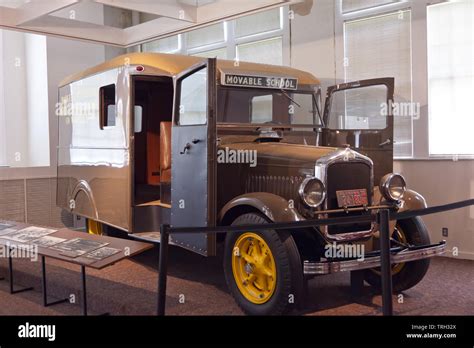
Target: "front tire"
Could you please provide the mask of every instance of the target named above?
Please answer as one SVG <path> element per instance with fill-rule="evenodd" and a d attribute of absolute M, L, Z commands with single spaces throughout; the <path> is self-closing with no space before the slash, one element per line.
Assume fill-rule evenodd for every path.
<path fill-rule="evenodd" d="M 419 283 L 424 277 L 429 267 L 430 258 L 392 265 L 392 282 L 394 292 L 400 292 L 413 287 Z M 396 229 L 391 237 L 401 242 L 416 246 L 431 244 L 427 228 L 419 216 L 414 218 L 397 221 Z M 377 290 L 381 290 L 381 281 L 380 268 L 375 269 L 369 269 L 364 272 L 365 280 Z"/>
<path fill-rule="evenodd" d="M 239 306 L 246 314 L 255 315 L 280 315 L 288 312 L 302 292 L 303 279 L 302 266 L 299 253 L 295 243 L 290 233 L 283 231 L 278 233 L 273 230 L 254 232 L 231 232 L 227 234 L 225 242 L 224 261 L 224 271 L 227 284 L 232 295 Z M 263 216 L 257 213 L 248 213 L 238 217 L 231 225 L 265 224 L 269 221 Z"/>

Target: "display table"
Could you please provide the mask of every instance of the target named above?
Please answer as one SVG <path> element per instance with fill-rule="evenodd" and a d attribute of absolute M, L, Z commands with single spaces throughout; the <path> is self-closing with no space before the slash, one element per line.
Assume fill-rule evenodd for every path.
<path fill-rule="evenodd" d="M 11 254 L 14 249 L 21 249 L 25 250 L 29 248 L 41 258 L 42 266 L 42 280 L 43 302 L 44 306 L 49 306 L 60 303 L 67 302 L 68 298 L 53 302 L 48 303 L 47 299 L 46 266 L 45 259 L 47 257 L 78 265 L 81 267 L 82 284 L 82 309 L 83 315 L 87 315 L 86 266 L 98 270 L 112 265 L 118 262 L 153 248 L 153 244 L 106 236 L 94 235 L 65 228 L 62 228 L 45 236 L 27 243 L 16 240 L 8 239 L 9 234 L 3 234 L 0 228 L 0 245 L 8 249 L 10 292 L 13 294 L 29 290 L 33 288 L 14 289 L 13 274 L 13 259 Z M 78 251 L 67 251 L 59 249 L 62 245 L 72 241 L 77 241 L 82 244 L 96 244 L 101 246 L 78 256 L 70 254 Z M 42 229 L 51 229 L 48 227 L 40 227 L 27 224 L 8 221 L 3 221 L 0 223 L 12 225 L 11 229 L 18 231 L 22 230 L 28 227 Z M 64 240 L 64 242 L 54 244 L 48 247 L 41 246 L 35 244 L 36 241 L 46 237 L 50 240 L 57 238 Z M 114 254 L 109 256 L 96 254 L 102 250 L 106 251 L 114 250 Z M 25 238 L 23 235 L 18 238 Z"/>

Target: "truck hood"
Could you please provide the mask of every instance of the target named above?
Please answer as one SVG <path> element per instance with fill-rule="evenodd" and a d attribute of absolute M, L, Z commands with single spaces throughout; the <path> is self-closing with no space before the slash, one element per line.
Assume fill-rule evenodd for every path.
<path fill-rule="evenodd" d="M 331 147 L 322 147 L 310 145 L 284 143 L 282 142 L 243 142 L 241 143 L 229 143 L 219 146 L 217 150 L 226 151 L 232 150 L 237 151 L 256 151 L 259 166 L 263 164 L 294 166 L 310 168 L 314 168 L 316 160 L 337 150 L 337 148 Z"/>

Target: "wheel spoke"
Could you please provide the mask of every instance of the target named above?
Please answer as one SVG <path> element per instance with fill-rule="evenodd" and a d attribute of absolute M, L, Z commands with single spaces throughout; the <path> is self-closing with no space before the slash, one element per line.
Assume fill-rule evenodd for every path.
<path fill-rule="evenodd" d="M 253 243 L 253 247 L 257 255 L 260 256 L 262 255 L 262 251 L 261 246 L 260 247 L 259 241 L 254 241 Z"/>
<path fill-rule="evenodd" d="M 243 260 L 248 263 L 252 263 L 253 261 L 253 259 L 247 252 L 241 251 L 240 254 Z"/>
<path fill-rule="evenodd" d="M 268 291 L 269 289 L 267 278 L 268 277 L 262 274 L 258 276 L 258 282 L 260 286 L 263 291 Z"/>
<path fill-rule="evenodd" d="M 255 280 L 258 277 L 253 273 L 252 273 L 246 278 L 246 282 L 251 285 L 252 285 Z"/>
<path fill-rule="evenodd" d="M 270 277 L 274 276 L 273 275 L 273 273 L 271 269 L 267 266 L 263 265 L 262 268 L 262 273 L 267 276 Z"/>

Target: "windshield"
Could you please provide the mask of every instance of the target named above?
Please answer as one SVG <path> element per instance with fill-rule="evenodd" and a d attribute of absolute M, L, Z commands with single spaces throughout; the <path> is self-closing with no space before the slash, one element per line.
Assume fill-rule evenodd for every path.
<path fill-rule="evenodd" d="M 260 89 L 220 87 L 218 90 L 218 116 L 217 121 L 221 123 L 229 123 L 281 125 L 306 126 L 320 126 L 319 106 L 317 103 L 317 99 L 312 93 L 296 91 L 289 91 L 270 89 Z"/>

